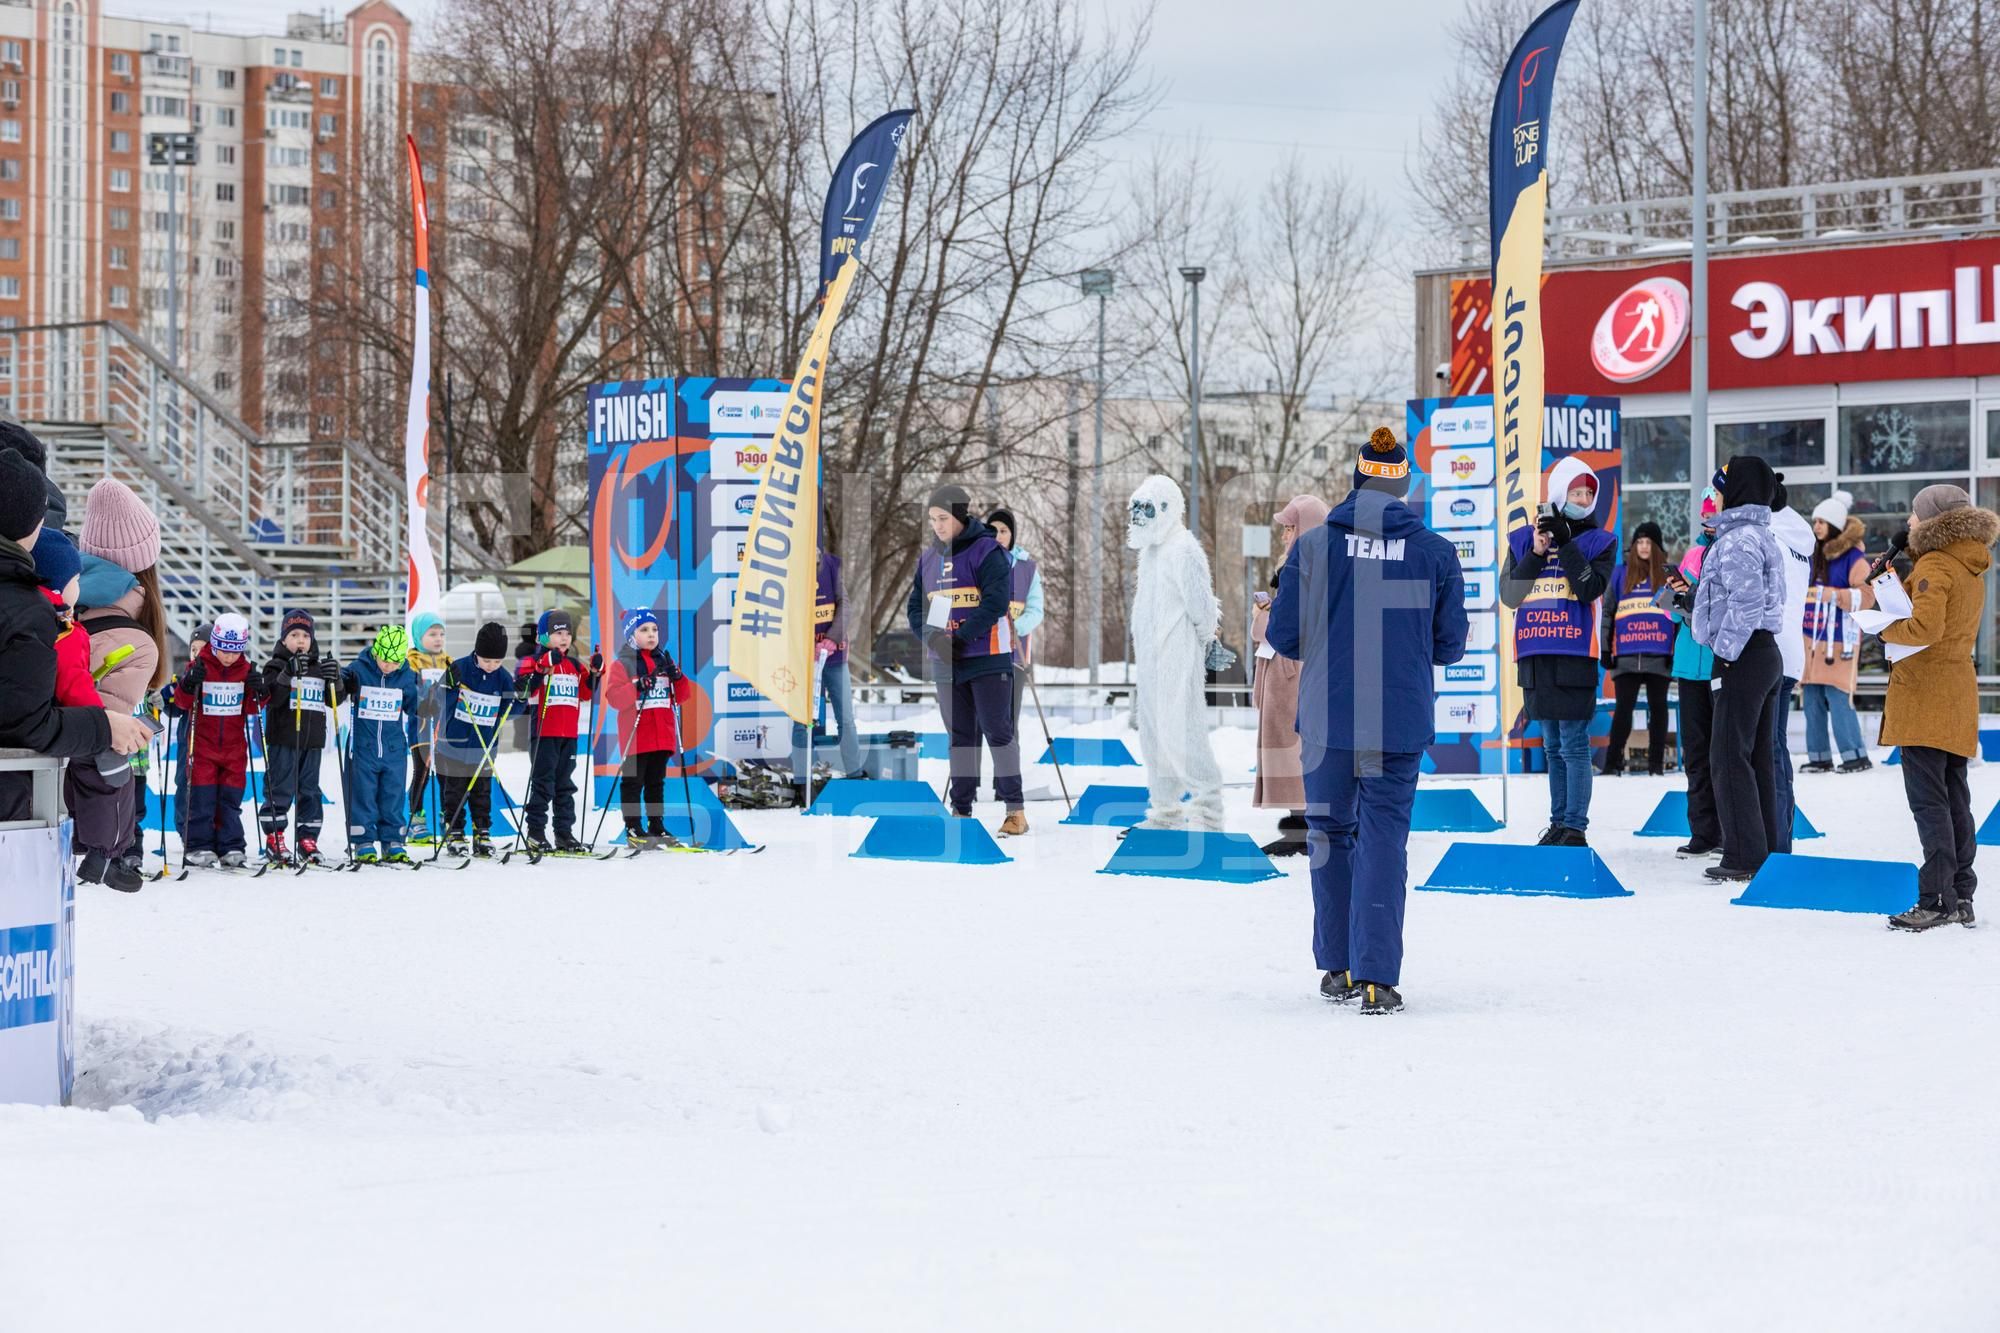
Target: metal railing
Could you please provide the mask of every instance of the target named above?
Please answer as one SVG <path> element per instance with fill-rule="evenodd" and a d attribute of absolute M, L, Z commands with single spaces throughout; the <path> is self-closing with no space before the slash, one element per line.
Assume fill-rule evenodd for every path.
<path fill-rule="evenodd" d="M 32 785 L 30 818 L 18 821 L 0 821 L 0 832 L 57 827 L 64 816 L 59 794 L 65 761 L 30 750 L 15 748 L 0 748 L 0 773 L 29 773 Z"/>
<path fill-rule="evenodd" d="M 2000 168 L 1751 190 L 1712 192 L 1709 196 L 1709 244 L 1720 248 L 1837 240 L 1863 236 L 1878 238 L 2000 229 Z M 1546 253 L 1553 260 L 1619 257 L 1674 253 L 1690 248 L 1693 232 L 1693 201 L 1690 195 L 1618 203 L 1571 205 L 1547 210 Z M 1462 219 L 1458 226 L 1460 257 L 1467 265 L 1488 262 L 1488 220 L 1484 216 Z"/>

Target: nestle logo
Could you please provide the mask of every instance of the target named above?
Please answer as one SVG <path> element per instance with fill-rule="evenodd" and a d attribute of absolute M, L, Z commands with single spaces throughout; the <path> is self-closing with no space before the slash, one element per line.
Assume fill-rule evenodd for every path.
<path fill-rule="evenodd" d="M 1465 517 L 1473 515 L 1476 511 L 1477 507 L 1475 502 L 1467 498 L 1460 498 L 1452 501 L 1449 512 L 1455 517 Z"/>
<path fill-rule="evenodd" d="M 57 925 L 53 923 L 0 930 L 0 1031 L 55 1021 L 57 1017 Z"/>
<path fill-rule="evenodd" d="M 738 498 L 735 502 L 735 510 L 740 515 L 748 516 L 754 513 L 756 500 L 754 492 L 749 492 Z"/>

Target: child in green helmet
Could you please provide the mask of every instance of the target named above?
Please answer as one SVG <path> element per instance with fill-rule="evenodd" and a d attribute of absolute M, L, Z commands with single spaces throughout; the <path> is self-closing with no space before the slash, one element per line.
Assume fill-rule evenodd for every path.
<path fill-rule="evenodd" d="M 350 859 L 365 863 L 406 863 L 407 754 L 421 690 L 420 676 L 407 665 L 411 644 L 407 631 L 399 624 L 382 627 L 371 646 L 361 652 L 343 675 L 344 692 L 352 706 L 347 802 Z"/>

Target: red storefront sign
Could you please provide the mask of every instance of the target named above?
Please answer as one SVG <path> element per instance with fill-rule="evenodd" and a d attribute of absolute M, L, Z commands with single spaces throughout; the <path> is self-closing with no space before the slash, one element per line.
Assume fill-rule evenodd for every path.
<path fill-rule="evenodd" d="M 1710 263 L 1710 385 L 1718 389 L 2000 375 L 2000 236 L 1941 242 L 1715 256 Z M 1690 264 L 1683 260 L 1650 266 L 1554 270 L 1543 277 L 1543 308 L 1548 386 L 1551 392 L 1607 395 L 1685 392 L 1689 385 L 1685 297 L 1675 298 L 1690 282 Z M 1490 393 L 1490 283 L 1484 278 L 1454 282 L 1452 289 L 1452 393 Z"/>

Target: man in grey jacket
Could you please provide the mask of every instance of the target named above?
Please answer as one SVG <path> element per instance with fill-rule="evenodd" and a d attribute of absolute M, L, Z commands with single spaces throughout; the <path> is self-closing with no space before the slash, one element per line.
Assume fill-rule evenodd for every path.
<path fill-rule="evenodd" d="M 1758 456 L 1741 456 L 1730 462 L 1716 523 L 1717 537 L 1706 555 L 1696 597 L 1693 637 L 1716 654 L 1715 704 L 1709 763 L 1723 832 L 1723 859 L 1704 873 L 1719 881 L 1744 881 L 1754 876 L 1779 840 L 1779 808 L 1773 762 L 1777 693 L 1783 677 L 1783 658 L 1775 636 L 1783 630 L 1786 593 L 1785 556 L 1771 532 L 1771 503 L 1777 486 L 1771 467 Z"/>

